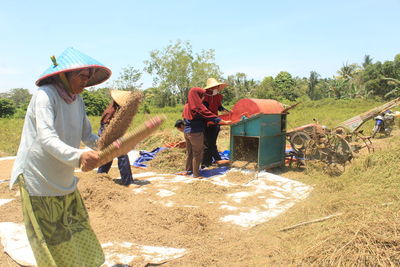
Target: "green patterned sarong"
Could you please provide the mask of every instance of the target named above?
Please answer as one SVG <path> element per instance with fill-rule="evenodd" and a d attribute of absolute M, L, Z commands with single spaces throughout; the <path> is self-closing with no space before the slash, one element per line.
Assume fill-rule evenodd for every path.
<path fill-rule="evenodd" d="M 38 267 L 97 267 L 103 264 L 105 259 L 101 246 L 90 225 L 87 212 L 78 190 L 70 194 L 63 196 L 30 196 L 25 187 L 24 178 L 22 174 L 19 177 L 23 214 L 27 235 L 35 257 Z"/>

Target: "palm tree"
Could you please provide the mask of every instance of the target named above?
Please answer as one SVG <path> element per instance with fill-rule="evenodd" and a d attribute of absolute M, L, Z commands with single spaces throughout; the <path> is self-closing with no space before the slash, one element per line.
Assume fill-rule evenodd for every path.
<path fill-rule="evenodd" d="M 372 64 L 372 57 L 369 55 L 365 55 L 364 58 L 364 62 L 362 64 L 363 68 L 365 69 L 367 66 Z"/>
<path fill-rule="evenodd" d="M 318 79 L 320 76 L 317 72 L 313 71 L 311 71 L 310 74 L 308 88 L 308 94 L 311 99 L 314 99 L 315 88 L 318 82 Z"/>
<path fill-rule="evenodd" d="M 395 88 L 386 94 L 385 95 L 384 97 L 387 98 L 392 95 L 398 95 L 400 91 L 400 80 L 399 80 L 392 78 L 386 78 L 386 77 L 382 79 L 386 81 L 387 81 L 388 84 L 396 86 Z"/>
<path fill-rule="evenodd" d="M 359 67 L 357 64 L 350 64 L 350 65 L 346 62 L 341 69 L 337 72 L 340 76 L 342 78 L 346 80 L 349 80 L 353 78 Z"/>

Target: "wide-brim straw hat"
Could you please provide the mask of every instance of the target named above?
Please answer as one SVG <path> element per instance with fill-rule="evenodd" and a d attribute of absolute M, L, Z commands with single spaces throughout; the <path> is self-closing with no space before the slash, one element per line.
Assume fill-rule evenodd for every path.
<path fill-rule="evenodd" d="M 36 85 L 39 86 L 48 83 L 51 78 L 59 74 L 79 70 L 88 69 L 92 69 L 94 72 L 86 86 L 93 86 L 101 83 L 108 79 L 111 75 L 111 70 L 106 67 L 102 64 L 96 60 L 90 57 L 71 47 L 65 50 L 58 58 L 52 57 L 53 64 L 42 74 L 36 82 Z"/>
<path fill-rule="evenodd" d="M 132 91 L 116 90 L 110 90 L 110 94 L 113 100 L 121 107 L 126 105 L 129 98 L 132 94 Z"/>
<path fill-rule="evenodd" d="M 204 88 L 205 90 L 215 87 L 219 86 L 220 91 L 221 90 L 227 86 L 227 84 L 218 82 L 216 79 L 212 78 L 208 78 L 207 80 L 206 87 Z"/>

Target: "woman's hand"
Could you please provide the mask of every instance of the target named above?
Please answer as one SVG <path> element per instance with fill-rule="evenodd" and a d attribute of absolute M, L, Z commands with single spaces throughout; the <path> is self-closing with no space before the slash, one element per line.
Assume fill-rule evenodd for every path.
<path fill-rule="evenodd" d="M 97 151 L 87 151 L 82 154 L 80 158 L 80 163 L 81 169 L 83 172 L 87 172 L 97 167 L 99 162 L 99 152 Z"/>

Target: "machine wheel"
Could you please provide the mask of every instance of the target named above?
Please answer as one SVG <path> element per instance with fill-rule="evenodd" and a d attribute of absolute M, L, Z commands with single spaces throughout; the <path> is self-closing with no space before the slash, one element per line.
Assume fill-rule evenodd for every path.
<path fill-rule="evenodd" d="M 299 131 L 290 136 L 289 142 L 294 151 L 298 154 L 304 155 L 304 152 L 308 143 L 311 139 L 310 135 L 303 131 Z"/>
<path fill-rule="evenodd" d="M 334 135 L 329 139 L 331 151 L 333 153 L 332 158 L 332 163 L 345 165 L 348 161 L 350 162 L 353 157 L 353 153 L 351 147 L 347 141 L 342 137 L 338 135 Z"/>
<path fill-rule="evenodd" d="M 381 126 L 375 125 L 372 132 L 371 137 L 374 138 L 375 138 L 376 134 L 380 131 Z"/>
<path fill-rule="evenodd" d="M 313 141 L 315 140 L 310 140 L 307 145 L 305 151 L 305 157 L 307 164 L 316 166 L 320 166 L 324 171 L 330 175 L 335 176 L 341 175 L 344 171 L 347 162 L 350 162 L 353 157 L 352 149 L 348 142 L 344 138 L 339 135 L 334 134 L 327 137 L 327 139 L 322 143 L 317 143 Z"/>

